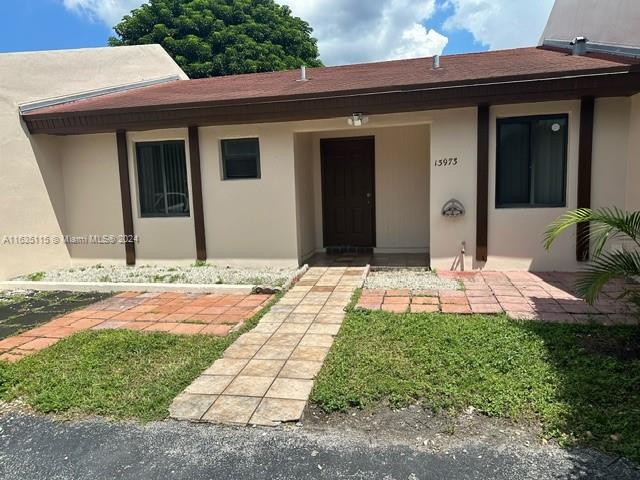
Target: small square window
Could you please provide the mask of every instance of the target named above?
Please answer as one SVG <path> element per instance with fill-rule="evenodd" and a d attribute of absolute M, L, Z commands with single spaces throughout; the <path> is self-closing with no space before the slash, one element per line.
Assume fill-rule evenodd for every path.
<path fill-rule="evenodd" d="M 247 138 L 245 139 L 236 139 L 222 140 L 221 144 L 223 175 L 223 179 L 255 179 L 260 178 L 260 160 L 259 143 L 258 138 Z"/>

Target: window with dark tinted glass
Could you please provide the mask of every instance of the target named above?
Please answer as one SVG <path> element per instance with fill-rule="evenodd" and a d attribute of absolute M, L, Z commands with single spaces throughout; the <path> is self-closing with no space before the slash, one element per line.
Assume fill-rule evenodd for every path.
<path fill-rule="evenodd" d="M 136 143 L 136 149 L 138 188 L 140 205 L 140 213 L 143 217 L 189 216 L 189 208 L 188 183 L 187 177 L 185 154 L 185 146 L 183 141 L 166 141 L 164 142 L 146 142 Z"/>
<path fill-rule="evenodd" d="M 251 179 L 260 178 L 260 163 L 259 142 L 257 138 L 247 138 L 245 139 L 236 139 L 222 140 L 221 143 L 223 174 L 223 179 Z"/>
<path fill-rule="evenodd" d="M 498 119 L 497 127 L 496 208 L 520 207 L 561 207 L 566 205 L 566 183 L 568 124 L 568 115 L 552 115 L 546 116 L 525 117 Z"/>

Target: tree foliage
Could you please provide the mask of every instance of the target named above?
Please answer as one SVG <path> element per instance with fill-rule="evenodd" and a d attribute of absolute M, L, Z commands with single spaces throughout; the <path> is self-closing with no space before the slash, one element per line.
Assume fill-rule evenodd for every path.
<path fill-rule="evenodd" d="M 312 29 L 307 22 L 291 15 L 289 7 L 277 4 L 272 0 L 151 0 L 124 17 L 120 23 L 113 28 L 118 36 L 109 38 L 110 46 L 149 44 L 158 43 L 169 53 L 190 78 L 198 78 L 234 74 L 271 71 L 297 68 L 303 65 L 320 66 L 316 39 L 311 37 Z"/>

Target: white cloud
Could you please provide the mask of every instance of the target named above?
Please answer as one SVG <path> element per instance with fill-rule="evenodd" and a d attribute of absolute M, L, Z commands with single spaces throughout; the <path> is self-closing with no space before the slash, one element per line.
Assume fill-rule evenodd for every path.
<path fill-rule="evenodd" d="M 446 0 L 446 5 L 453 7 L 454 13 L 444 23 L 445 32 L 457 29 L 466 30 L 472 33 L 476 40 L 492 49 L 501 49 L 537 45 L 555 0 Z"/>
<path fill-rule="evenodd" d="M 111 28 L 119 23 L 123 16 L 129 13 L 130 11 L 146 2 L 143 0 L 63 0 L 64 7 L 78 14 L 86 16 L 94 20 L 101 21 Z"/>
<path fill-rule="evenodd" d="M 433 55 L 440 54 L 446 45 L 448 39 L 432 29 L 425 28 L 423 24 L 431 17 L 436 8 L 436 0 L 369 0 L 365 2 L 361 0 L 276 0 L 280 3 L 289 5 L 294 15 L 298 16 L 309 22 L 314 29 L 313 36 L 317 38 L 321 58 L 325 64 L 332 65 Z"/>
<path fill-rule="evenodd" d="M 280 3 L 289 5 L 294 14 L 309 22 L 314 29 L 313 36 L 317 38 L 321 57 L 325 64 L 330 65 L 434 55 L 442 52 L 447 43 L 447 38 L 434 30 L 425 28 L 423 24 L 432 15 L 436 8 L 436 0 L 275 0 Z M 101 21 L 111 27 L 117 24 L 123 16 L 142 4 L 145 0 L 63 0 L 64 6 L 68 9 L 96 21 Z"/>
<path fill-rule="evenodd" d="M 468 30 L 476 40 L 491 49 L 496 49 L 535 45 L 543 30 L 554 0 L 317 0 L 275 0 L 280 3 L 289 5 L 294 14 L 309 22 L 314 29 L 313 35 L 317 38 L 321 57 L 325 64 L 331 65 L 404 58 L 429 56 L 441 53 L 447 44 L 446 33 L 456 30 Z M 145 0 L 62 0 L 65 8 L 110 26 L 117 24 L 123 16 L 142 4 Z M 451 11 L 451 15 L 444 23 L 442 33 L 425 26 L 438 8 L 444 8 Z"/>

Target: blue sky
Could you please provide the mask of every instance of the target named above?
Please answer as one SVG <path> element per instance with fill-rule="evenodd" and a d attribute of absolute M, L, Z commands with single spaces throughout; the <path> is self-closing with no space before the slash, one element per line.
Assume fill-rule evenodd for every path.
<path fill-rule="evenodd" d="M 73 12 L 64 7 L 62 1 L 56 0 L 3 0 L 3 11 L 5 20 L 0 31 L 0 52 L 35 50 L 62 49 L 88 47 L 105 46 L 112 30 L 104 23 Z"/>
<path fill-rule="evenodd" d="M 295 14 L 310 22 L 318 39 L 321 57 L 327 65 L 433 55 L 437 53 L 451 54 L 536 44 L 554 0 L 366 0 L 276 0 L 290 6 Z M 0 52 L 76 48 L 105 46 L 112 31 L 110 27 L 123 15 L 142 2 L 142 0 L 3 0 L 3 12 L 6 20 L 0 32 Z"/>

